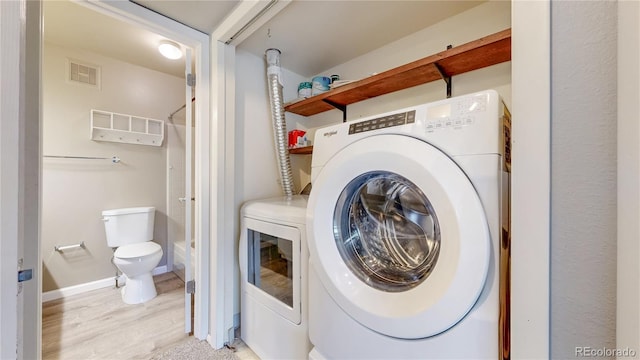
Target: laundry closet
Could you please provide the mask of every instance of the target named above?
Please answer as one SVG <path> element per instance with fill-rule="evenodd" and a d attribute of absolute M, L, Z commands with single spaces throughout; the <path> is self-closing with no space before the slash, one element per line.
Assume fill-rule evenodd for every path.
<path fill-rule="evenodd" d="M 304 130 L 311 146 L 290 151 L 290 159 L 295 187 L 298 192 L 310 183 L 313 139 L 316 129 L 395 110 L 427 103 L 447 98 L 447 81 L 453 97 L 489 89 L 497 90 L 508 108 L 511 103 L 511 73 L 510 50 L 511 2 L 455 2 L 457 7 L 449 17 L 429 23 L 349 58 L 339 51 L 344 44 L 353 49 L 360 44 L 349 44 L 350 32 L 367 31 L 371 37 L 385 38 L 394 26 L 388 19 L 401 21 L 402 17 L 388 14 L 387 21 L 372 24 L 365 21 L 353 27 L 345 26 L 342 36 L 326 29 L 333 26 L 342 29 L 342 24 L 333 19 L 314 18 L 314 6 L 320 6 L 322 2 L 292 2 L 236 47 L 235 68 L 235 133 L 234 137 L 235 169 L 235 214 L 239 217 L 241 205 L 248 201 L 282 196 L 274 144 L 264 52 L 270 48 L 279 49 L 287 130 Z M 342 109 L 329 101 L 301 100 L 298 96 L 299 83 L 311 82 L 313 77 L 338 75 L 340 80 L 355 81 L 372 78 L 391 69 L 397 70 L 436 54 L 445 56 L 448 48 L 454 51 L 463 46 L 485 46 L 484 41 L 509 42 L 508 57 L 449 78 L 441 68 L 440 78 L 416 82 L 415 87 L 404 84 L 424 75 L 425 69 L 396 79 L 400 87 L 384 94 L 371 92 L 364 83 L 352 96 L 361 98 L 348 101 L 348 105 Z M 366 5 L 355 3 L 344 8 L 353 19 L 367 18 Z M 236 326 L 241 318 L 239 285 L 242 280 L 236 271 L 234 310 Z M 303 35 L 310 31 L 337 35 L 314 43 Z M 430 71 L 437 71 L 438 65 L 430 65 Z M 402 2 L 399 7 L 416 5 Z M 235 217 L 236 229 L 241 221 Z"/>

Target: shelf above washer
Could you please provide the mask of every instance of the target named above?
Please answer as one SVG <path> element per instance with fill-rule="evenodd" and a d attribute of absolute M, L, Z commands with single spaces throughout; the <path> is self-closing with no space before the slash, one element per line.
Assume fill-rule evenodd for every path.
<path fill-rule="evenodd" d="M 285 104 L 285 111 L 305 116 L 310 116 L 340 107 L 344 107 L 354 103 L 378 96 L 449 77 L 511 60 L 511 28 L 499 32 L 398 67 L 342 86 L 312 97 L 302 100 Z"/>
<path fill-rule="evenodd" d="M 289 149 L 289 153 L 292 154 L 304 155 L 308 154 L 312 154 L 313 148 L 313 146 L 308 146 L 304 147 L 296 148 Z"/>

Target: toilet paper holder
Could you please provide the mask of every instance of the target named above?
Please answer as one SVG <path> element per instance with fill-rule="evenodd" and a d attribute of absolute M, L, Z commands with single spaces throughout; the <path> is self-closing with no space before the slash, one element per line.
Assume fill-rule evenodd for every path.
<path fill-rule="evenodd" d="M 64 245 L 63 246 L 57 245 L 54 247 L 55 251 L 62 253 L 63 252 L 67 250 L 70 250 L 80 248 L 85 248 L 85 244 L 83 240 L 80 244 Z"/>

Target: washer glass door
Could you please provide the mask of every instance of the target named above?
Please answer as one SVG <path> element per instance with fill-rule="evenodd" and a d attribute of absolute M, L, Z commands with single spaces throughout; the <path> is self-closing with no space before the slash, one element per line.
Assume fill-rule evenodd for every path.
<path fill-rule="evenodd" d="M 440 228 L 433 206 L 419 187 L 401 175 L 386 171 L 372 171 L 358 176 L 347 185 L 338 199 L 334 215 L 334 235 L 337 247 L 342 258 L 354 274 L 361 280 L 374 288 L 384 291 L 393 292 L 406 291 L 416 286 L 426 279 L 437 262 L 440 246 Z"/>

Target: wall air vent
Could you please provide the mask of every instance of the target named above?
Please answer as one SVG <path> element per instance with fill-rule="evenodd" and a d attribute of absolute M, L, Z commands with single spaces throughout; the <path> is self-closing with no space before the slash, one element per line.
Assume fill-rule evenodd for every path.
<path fill-rule="evenodd" d="M 79 83 L 87 85 L 98 88 L 100 87 L 100 67 L 80 62 L 76 60 L 71 59 L 67 59 L 67 80 L 74 83 Z"/>

